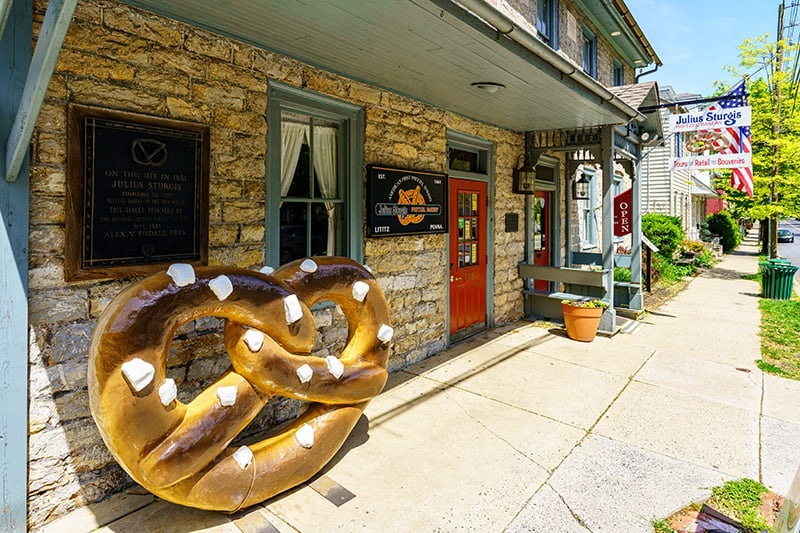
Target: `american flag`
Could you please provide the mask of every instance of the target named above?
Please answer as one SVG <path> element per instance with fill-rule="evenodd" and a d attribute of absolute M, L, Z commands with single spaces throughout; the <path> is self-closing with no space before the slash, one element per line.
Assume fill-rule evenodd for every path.
<path fill-rule="evenodd" d="M 736 154 L 741 153 L 751 153 L 751 126 L 734 127 L 713 131 L 723 133 L 730 143 L 730 147 L 720 153 Z M 744 78 L 716 102 L 709 106 L 708 110 L 716 110 L 744 106 L 748 105 Z M 751 198 L 753 194 L 753 178 L 752 165 L 744 168 L 732 168 L 731 187 L 746 192 Z"/>

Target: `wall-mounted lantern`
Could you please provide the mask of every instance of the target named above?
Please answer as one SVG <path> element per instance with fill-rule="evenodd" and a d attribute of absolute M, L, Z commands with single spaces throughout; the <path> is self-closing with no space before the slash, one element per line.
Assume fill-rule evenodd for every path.
<path fill-rule="evenodd" d="M 573 181 L 572 188 L 573 200 L 588 200 L 590 193 L 590 181 L 586 173 L 581 172 L 580 178 Z"/>
<path fill-rule="evenodd" d="M 513 184 L 512 189 L 515 194 L 535 194 L 535 176 L 536 172 L 534 167 L 530 164 L 527 152 L 526 150 L 523 166 L 514 169 L 512 174 L 513 180 Z"/>

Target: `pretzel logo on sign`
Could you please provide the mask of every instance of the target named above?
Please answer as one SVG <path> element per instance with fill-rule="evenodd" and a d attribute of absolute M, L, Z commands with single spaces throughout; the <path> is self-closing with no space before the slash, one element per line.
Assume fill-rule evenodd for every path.
<path fill-rule="evenodd" d="M 709 150 L 720 152 L 730 147 L 730 142 L 722 133 L 710 131 L 702 131 L 696 133 L 689 138 L 685 146 L 686 150 L 692 153 L 702 153 Z"/>
<path fill-rule="evenodd" d="M 157 139 L 141 138 L 137 138 L 131 144 L 130 153 L 133 160 L 138 164 L 145 166 L 151 166 L 158 167 L 163 165 L 167 161 L 168 155 L 167 145 Z"/>
<path fill-rule="evenodd" d="M 346 258 L 321 257 L 294 262 L 258 273 L 239 268 L 196 268 L 182 263 L 127 287 L 111 302 L 100 317 L 92 337 L 88 373 L 91 411 L 103 438 L 115 458 L 133 479 L 161 498 L 184 505 L 211 510 L 233 511 L 262 501 L 309 479 L 333 457 L 349 434 L 371 398 L 381 391 L 387 379 L 386 366 L 392 334 L 386 300 L 377 282 L 366 268 Z M 166 376 L 166 361 L 172 337 L 182 324 L 204 316 L 225 317 L 225 346 L 233 366 L 187 405 L 178 400 L 176 383 Z M 311 402 L 308 409 L 279 433 L 242 447 L 229 445 L 274 395 Z M 310 310 L 315 302 L 329 299 L 340 306 L 349 324 L 348 341 L 340 357 L 310 357 L 317 331 Z"/>
<path fill-rule="evenodd" d="M 420 191 L 420 186 L 417 186 L 416 189 L 402 190 L 401 188 L 398 192 L 399 196 L 398 205 L 424 205 L 425 201 Z M 417 224 L 421 222 L 426 217 L 423 215 L 398 215 L 398 220 L 402 225 Z"/>

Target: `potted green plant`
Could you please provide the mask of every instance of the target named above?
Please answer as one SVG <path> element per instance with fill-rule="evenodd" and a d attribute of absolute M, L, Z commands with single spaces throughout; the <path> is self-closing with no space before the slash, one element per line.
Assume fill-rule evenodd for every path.
<path fill-rule="evenodd" d="M 572 339 L 584 342 L 589 342 L 593 340 L 596 335 L 602 313 L 608 307 L 608 303 L 599 299 L 590 299 L 586 300 L 561 300 L 564 321 L 568 336 Z"/>

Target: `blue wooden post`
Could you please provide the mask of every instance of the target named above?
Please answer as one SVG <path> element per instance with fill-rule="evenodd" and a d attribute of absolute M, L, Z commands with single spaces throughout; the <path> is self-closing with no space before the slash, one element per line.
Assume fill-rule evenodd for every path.
<path fill-rule="evenodd" d="M 642 186 L 641 163 L 642 159 L 641 154 L 641 148 L 639 148 L 638 156 L 634 163 L 633 189 L 632 193 L 633 197 L 632 208 L 631 267 L 631 281 L 639 287 L 633 290 L 630 297 L 629 306 L 631 310 L 644 311 L 644 300 L 642 288 L 642 241 L 641 236 L 642 217 L 641 192 Z"/>
<path fill-rule="evenodd" d="M 26 157 L 15 182 L 10 183 L 0 178 L 0 531 L 26 531 L 27 474 L 28 318 L 27 284 L 28 274 L 28 211 L 29 165 Z M 21 100 L 27 72 L 30 66 L 32 38 L 32 0 L 16 0 L 11 6 L 5 29 L 0 39 L 0 146 L 4 150 L 7 143 L 9 132 Z M 0 154 L 0 176 L 5 176 L 5 154 Z"/>
<path fill-rule="evenodd" d="M 602 126 L 600 158 L 602 174 L 602 267 L 606 271 L 604 283 L 606 294 L 606 300 L 609 304 L 609 308 L 603 313 L 599 327 L 601 331 L 612 332 L 616 330 L 616 312 L 614 306 L 614 243 L 613 228 L 614 206 L 614 192 L 613 188 L 615 152 L 614 143 L 614 125 Z"/>

